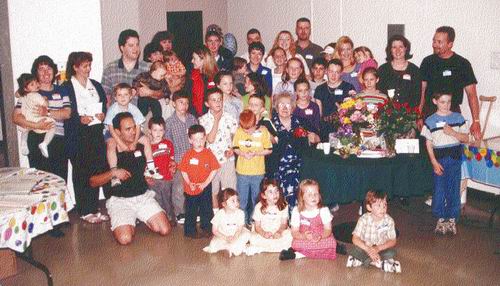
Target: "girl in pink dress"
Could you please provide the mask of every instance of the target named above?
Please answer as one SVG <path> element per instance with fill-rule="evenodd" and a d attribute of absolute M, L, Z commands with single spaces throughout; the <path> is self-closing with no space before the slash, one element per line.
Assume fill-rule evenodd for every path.
<path fill-rule="evenodd" d="M 317 259 L 325 259 L 334 260 L 336 257 L 336 241 L 332 233 L 332 216 L 328 208 L 322 206 L 319 185 L 315 180 L 307 179 L 301 182 L 299 186 L 298 205 L 292 212 L 290 223 L 293 237 L 292 248 L 285 250 L 280 253 L 280 260 L 299 258 L 305 257 Z"/>

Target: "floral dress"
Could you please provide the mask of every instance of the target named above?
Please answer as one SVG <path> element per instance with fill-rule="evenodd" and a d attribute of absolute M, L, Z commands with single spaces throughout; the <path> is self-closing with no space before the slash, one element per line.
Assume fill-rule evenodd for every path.
<path fill-rule="evenodd" d="M 273 177 L 280 182 L 280 186 L 284 192 L 285 198 L 291 210 L 296 204 L 297 195 L 300 176 L 300 170 L 302 163 L 302 159 L 299 152 L 300 148 L 298 145 L 307 144 L 307 138 L 298 139 L 294 137 L 294 130 L 302 126 L 299 118 L 293 115 L 291 118 L 291 129 L 287 130 L 281 122 L 276 112 L 273 116 L 272 121 L 277 130 L 278 143 L 273 146 L 273 150 L 274 158 L 277 162 L 277 166 L 275 167 Z"/>

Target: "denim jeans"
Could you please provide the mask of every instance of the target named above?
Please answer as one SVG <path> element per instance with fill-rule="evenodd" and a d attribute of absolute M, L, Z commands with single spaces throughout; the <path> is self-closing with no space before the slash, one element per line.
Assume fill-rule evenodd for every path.
<path fill-rule="evenodd" d="M 200 194 L 196 195 L 189 195 L 185 193 L 185 212 L 184 234 L 189 235 L 195 234 L 197 232 L 196 227 L 196 221 L 198 214 L 200 217 L 200 225 L 201 229 L 209 233 L 213 232 L 212 231 L 212 226 L 211 221 L 213 217 L 212 201 L 211 194 L 211 184 L 209 184 Z"/>
<path fill-rule="evenodd" d="M 258 197 L 260 190 L 260 184 L 265 175 L 243 175 L 237 174 L 237 191 L 239 194 L 240 203 L 240 207 L 245 213 L 245 219 L 247 224 L 250 223 L 254 208 L 257 202 Z"/>
<path fill-rule="evenodd" d="M 432 214 L 438 218 L 450 219 L 451 218 L 458 219 L 460 215 L 460 191 L 461 169 L 461 159 L 454 159 L 450 157 L 444 157 L 437 160 L 443 166 L 443 174 L 440 176 L 434 174 L 434 192 L 432 200 Z"/>

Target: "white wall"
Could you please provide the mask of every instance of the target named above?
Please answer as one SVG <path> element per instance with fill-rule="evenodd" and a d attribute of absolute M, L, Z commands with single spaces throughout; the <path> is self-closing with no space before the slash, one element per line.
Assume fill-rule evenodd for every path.
<path fill-rule="evenodd" d="M 499 99 L 495 104 L 487 135 L 500 128 L 500 70 L 490 69 L 490 52 L 500 52 L 500 9 L 498 9 L 498 0 L 477 1 L 473 0 L 377 0 L 300 0 L 284 2 L 276 0 L 233 0 L 228 2 L 228 30 L 236 35 L 239 45 L 246 47 L 246 31 L 253 26 L 261 31 L 266 48 L 270 48 L 274 38 L 280 30 L 287 29 L 294 33 L 295 21 L 302 16 L 308 17 L 312 20 L 313 31 L 312 38 L 314 42 L 322 46 L 335 41 L 340 35 L 349 35 L 356 46 L 365 45 L 371 49 L 380 64 L 385 62 L 385 49 L 387 38 L 387 24 L 405 24 L 405 35 L 412 42 L 413 63 L 419 65 L 424 57 L 432 53 L 432 39 L 435 29 L 442 25 L 449 25 L 455 28 L 457 35 L 453 49 L 471 62 L 479 83 L 477 87 L 479 95 L 496 95 Z M 462 110 L 465 116 L 470 118 L 470 112 L 465 100 Z"/>
<path fill-rule="evenodd" d="M 93 54 L 91 78 L 101 80 L 103 62 L 102 49 L 100 4 L 98 0 L 77 0 L 73 1 L 57 0 L 44 1 L 32 0 L 17 1 L 9 0 L 8 4 L 12 70 L 15 88 L 17 88 L 16 78 L 22 73 L 30 72 L 33 61 L 36 57 L 45 54 L 49 56 L 57 63 L 65 64 L 69 53 L 73 51 L 87 51 Z M 28 166 L 27 160 L 25 156 L 19 155 L 21 166 Z"/>
<path fill-rule="evenodd" d="M 148 43 L 149 43 L 156 32 L 167 29 L 166 13 L 173 11 L 203 11 L 203 29 L 213 23 L 219 24 L 225 33 L 227 30 L 227 0 L 213 0 L 209 1 L 199 0 L 173 0 L 169 1 L 161 0 L 123 0 L 117 1 L 101 0 L 103 36 L 104 64 L 121 57 L 117 44 L 118 36 L 121 31 L 129 28 L 136 30 L 139 34 L 141 42 L 141 50 Z"/>

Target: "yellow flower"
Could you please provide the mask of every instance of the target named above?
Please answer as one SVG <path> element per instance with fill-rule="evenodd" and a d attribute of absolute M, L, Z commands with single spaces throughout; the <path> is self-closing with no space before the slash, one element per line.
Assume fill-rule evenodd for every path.
<path fill-rule="evenodd" d="M 351 124 L 351 121 L 348 117 L 344 117 L 343 124 Z"/>

